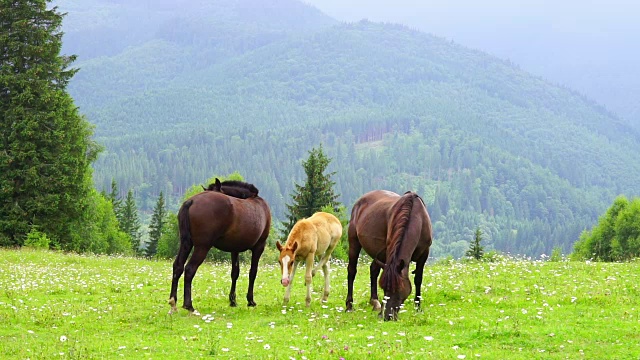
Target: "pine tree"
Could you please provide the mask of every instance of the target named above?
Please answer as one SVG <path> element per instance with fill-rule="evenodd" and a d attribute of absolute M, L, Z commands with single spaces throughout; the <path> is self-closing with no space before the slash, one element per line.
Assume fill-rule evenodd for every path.
<path fill-rule="evenodd" d="M 309 217 L 326 206 L 331 206 L 337 209 L 340 204 L 337 200 L 339 195 L 335 194 L 333 187 L 336 183 L 330 179 L 336 172 L 325 174 L 326 169 L 332 160 L 326 156 L 323 151 L 322 144 L 319 148 L 310 150 L 308 159 L 302 163 L 306 176 L 306 180 L 304 185 L 295 184 L 295 189 L 292 198 L 293 203 L 286 205 L 288 212 L 284 236 L 286 237 L 293 226 L 300 219 Z"/>
<path fill-rule="evenodd" d="M 111 186 L 111 190 L 107 197 L 111 201 L 115 215 L 119 222 L 121 222 L 123 217 L 122 213 L 123 211 L 122 200 L 119 195 L 118 187 L 115 179 L 112 179 Z"/>
<path fill-rule="evenodd" d="M 85 224 L 80 224 L 84 210 L 88 205 L 92 183 L 91 164 L 96 158 L 100 148 L 92 140 L 92 127 L 79 113 L 72 99 L 66 91 L 66 86 L 77 70 L 68 68 L 76 56 L 60 56 L 62 32 L 61 27 L 63 15 L 57 12 L 57 7 L 47 9 L 47 0 L 0 0 L 0 238 L 0 245 L 21 245 L 29 232 L 34 226 L 62 248 L 70 248 L 73 241 L 79 237 L 76 230 Z"/>
<path fill-rule="evenodd" d="M 466 256 L 479 260 L 483 258 L 484 252 L 484 250 L 481 244 L 482 238 L 482 233 L 479 227 L 478 227 L 475 232 L 473 241 L 470 245 L 469 249 L 466 253 Z"/>
<path fill-rule="evenodd" d="M 160 192 L 158 200 L 154 209 L 153 213 L 149 227 L 149 242 L 146 249 L 146 256 L 151 257 L 155 256 L 157 250 L 158 242 L 162 235 L 165 221 L 166 214 L 165 203 L 163 192 Z"/>
<path fill-rule="evenodd" d="M 140 223 L 138 215 L 138 211 L 133 194 L 133 190 L 129 190 L 127 194 L 123 208 L 123 217 L 121 223 L 120 221 L 121 230 L 127 234 L 128 234 L 131 240 L 131 245 L 133 250 L 135 254 L 140 254 Z"/>

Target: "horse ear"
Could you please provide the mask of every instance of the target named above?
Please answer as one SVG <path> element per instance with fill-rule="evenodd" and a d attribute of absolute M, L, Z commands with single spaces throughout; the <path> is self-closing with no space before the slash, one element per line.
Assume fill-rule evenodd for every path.
<path fill-rule="evenodd" d="M 215 180 L 214 186 L 213 187 L 214 191 L 221 192 L 221 183 L 217 177 Z"/>
<path fill-rule="evenodd" d="M 295 252 L 298 246 L 298 243 L 296 242 L 294 242 L 292 249 L 292 250 L 295 254 Z"/>
<path fill-rule="evenodd" d="M 280 245 L 279 241 L 276 242 L 276 246 L 278 250 L 278 251 L 282 251 L 282 247 L 283 248 L 281 244 Z"/>

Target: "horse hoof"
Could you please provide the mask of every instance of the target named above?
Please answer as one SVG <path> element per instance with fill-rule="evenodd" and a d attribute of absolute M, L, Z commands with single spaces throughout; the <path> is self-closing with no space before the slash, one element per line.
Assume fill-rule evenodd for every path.
<path fill-rule="evenodd" d="M 194 309 L 194 310 L 190 312 L 190 315 L 194 316 L 198 316 L 198 318 L 201 314 L 198 311 Z"/>
<path fill-rule="evenodd" d="M 257 304 L 256 305 L 255 301 L 249 301 L 248 304 L 249 307 L 255 307 Z"/>
<path fill-rule="evenodd" d="M 233 307 L 237 307 L 237 303 L 234 301 L 232 302 L 230 302 L 230 306 Z"/>
<path fill-rule="evenodd" d="M 176 305 L 175 307 L 175 302 L 171 303 L 171 300 L 170 302 L 171 308 L 168 313 L 170 315 L 177 312 L 178 311 Z"/>
<path fill-rule="evenodd" d="M 372 299 L 371 304 L 373 307 L 373 311 L 381 311 L 382 307 L 379 301 L 377 300 L 373 300 Z"/>

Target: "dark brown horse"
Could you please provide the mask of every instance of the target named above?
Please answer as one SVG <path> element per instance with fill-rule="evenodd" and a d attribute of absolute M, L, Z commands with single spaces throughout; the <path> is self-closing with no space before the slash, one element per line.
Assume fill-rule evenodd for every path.
<path fill-rule="evenodd" d="M 197 194 L 185 201 L 179 210 L 178 217 L 180 237 L 180 248 L 173 265 L 173 275 L 169 302 L 172 308 L 170 312 L 176 312 L 178 280 L 185 271 L 183 308 L 196 313 L 192 305 L 191 287 L 193 278 L 198 268 L 202 263 L 211 247 L 231 253 L 232 265 L 231 276 L 232 282 L 229 298 L 230 306 L 236 306 L 236 282 L 239 275 L 239 253 L 251 249 L 252 255 L 247 300 L 249 306 L 254 306 L 253 289 L 260 257 L 264 250 L 270 227 L 271 216 L 268 204 L 259 195 L 243 198 L 243 189 L 256 189 L 251 184 L 223 182 L 215 189 Z M 185 263 L 192 249 L 193 253 L 185 267 Z M 224 194 L 228 192 L 236 195 L 232 196 Z"/>
<path fill-rule="evenodd" d="M 348 293 L 346 301 L 346 310 L 351 312 L 353 301 L 353 283 L 356 275 L 358 258 L 362 248 L 373 258 L 370 268 L 371 294 L 370 302 L 376 311 L 382 310 L 377 293 L 377 281 L 380 270 L 384 269 L 380 281 L 380 285 L 385 295 L 384 320 L 396 319 L 400 307 L 411 293 L 411 284 L 408 273 L 410 261 L 414 261 L 416 265 L 414 280 L 416 290 L 415 303 L 419 308 L 421 299 L 421 287 L 424 267 L 429 255 L 429 249 L 432 243 L 432 229 L 429 215 L 421 198 L 415 192 L 407 192 L 402 196 L 389 191 L 377 190 L 365 194 L 354 204 L 348 229 L 349 247 L 348 282 Z"/>

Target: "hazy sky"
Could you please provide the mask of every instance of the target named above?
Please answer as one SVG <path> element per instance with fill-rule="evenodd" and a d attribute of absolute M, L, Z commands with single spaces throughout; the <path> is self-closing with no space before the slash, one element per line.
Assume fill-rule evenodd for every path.
<path fill-rule="evenodd" d="M 502 0 L 448 0 L 444 1 L 424 0 L 304 0 L 339 20 L 355 21 L 365 18 L 375 21 L 385 21 L 398 22 L 446 37 L 465 39 L 479 38 L 484 35 L 493 34 L 499 38 L 485 40 L 498 42 L 501 37 L 513 36 L 509 29 L 534 33 L 538 30 L 571 36 L 592 36 L 600 38 L 640 29 L 640 2 L 633 0 L 540 0 L 516 1 Z"/>
<path fill-rule="evenodd" d="M 532 73 L 543 76 L 553 82 L 566 84 L 583 92 L 622 114 L 627 112 L 627 107 L 614 92 L 635 92 L 636 98 L 640 98 L 640 1 L 634 0 L 483 0 L 322 0 L 303 0 L 337 19 L 345 21 L 355 21 L 366 18 L 372 21 L 383 21 L 401 23 L 420 30 L 450 39 L 466 46 L 483 50 L 504 59 L 510 59 Z"/>

